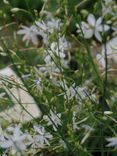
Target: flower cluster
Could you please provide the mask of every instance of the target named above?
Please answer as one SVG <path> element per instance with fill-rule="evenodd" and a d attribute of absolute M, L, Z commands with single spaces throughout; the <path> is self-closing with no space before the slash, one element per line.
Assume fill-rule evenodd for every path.
<path fill-rule="evenodd" d="M 11 153 L 15 153 L 15 154 L 19 153 L 19 154 L 23 155 L 23 154 L 28 152 L 28 147 L 31 146 L 31 151 L 33 155 L 38 151 L 35 149 L 39 148 L 37 149 L 39 150 L 45 147 L 46 146 L 50 146 L 49 140 L 50 140 L 54 137 L 48 132 L 46 132 L 45 128 L 40 125 L 34 125 L 33 128 L 33 134 L 27 133 L 21 131 L 21 125 L 14 125 L 16 126 L 11 126 L 7 127 L 7 128 L 5 132 L 1 129 L 0 140 L 0 147 L 3 149 L 7 149 L 7 152 Z"/>
<path fill-rule="evenodd" d="M 10 39 L 5 36 L 0 39 L 0 57 L 6 66 L 6 60 L 9 59 L 9 67 L 5 68 L 4 72 L 0 69 L 0 123 L 2 128 L 0 128 L 0 155 L 14 155 L 18 156 L 27 155 L 37 156 L 54 155 L 77 155 L 82 156 L 87 155 L 92 155 L 97 148 L 102 155 L 109 148 L 117 149 L 117 120 L 116 116 L 117 108 L 117 88 L 116 90 L 117 80 L 116 76 L 117 72 L 117 15 L 117 4 L 115 0 L 107 0 L 91 2 L 89 0 L 78 2 L 74 0 L 66 0 L 53 2 L 45 0 L 38 2 L 43 4 L 40 10 L 31 10 L 27 1 L 27 9 L 19 8 L 11 8 L 11 2 L 3 1 L 3 2 L 7 7 L 11 9 L 12 19 L 21 13 L 26 14 L 27 18 L 25 22 L 23 19 L 0 27 L 0 32 L 4 29 L 8 29 L 11 24 L 20 24 L 11 34 L 14 42 L 12 44 Z M 90 8 L 84 8 L 90 5 Z M 0 64 L 0 68 L 4 65 Z"/>

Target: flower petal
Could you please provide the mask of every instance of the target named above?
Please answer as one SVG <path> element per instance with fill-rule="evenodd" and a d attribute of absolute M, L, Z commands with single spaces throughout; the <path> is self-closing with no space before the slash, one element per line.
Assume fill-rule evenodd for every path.
<path fill-rule="evenodd" d="M 102 21 L 102 17 L 101 17 L 97 19 L 96 23 L 96 27 L 99 27 L 97 26 L 101 25 Z"/>
<path fill-rule="evenodd" d="M 102 67 L 103 68 L 105 68 L 106 64 L 105 65 L 105 60 L 101 54 L 97 54 L 96 57 L 96 58 L 98 62 Z"/>
<path fill-rule="evenodd" d="M 97 40 L 99 40 L 101 43 L 102 39 L 100 33 L 98 31 L 94 31 L 96 32 L 94 33 Z"/>
<path fill-rule="evenodd" d="M 105 146 L 107 147 L 111 147 L 113 146 L 117 147 L 117 137 L 111 137 L 113 138 L 109 138 L 105 139 L 109 142 L 111 142 Z"/>
<path fill-rule="evenodd" d="M 104 27 L 104 31 L 107 31 L 111 28 L 109 26 L 105 24 Z"/>
<path fill-rule="evenodd" d="M 90 25 L 95 26 L 96 21 L 94 15 L 93 14 L 89 14 L 87 20 Z"/>
<path fill-rule="evenodd" d="M 108 25 L 104 24 L 105 25 L 101 25 L 97 27 L 97 30 L 101 32 L 103 32 L 108 31 L 110 27 Z"/>
<path fill-rule="evenodd" d="M 83 30 L 84 38 L 88 39 L 92 37 L 93 35 L 93 30 L 92 29 L 88 29 L 84 31 Z"/>
<path fill-rule="evenodd" d="M 8 148 L 12 146 L 13 144 L 13 142 L 9 140 L 10 141 L 5 141 L 0 144 L 0 147 L 4 148 Z"/>

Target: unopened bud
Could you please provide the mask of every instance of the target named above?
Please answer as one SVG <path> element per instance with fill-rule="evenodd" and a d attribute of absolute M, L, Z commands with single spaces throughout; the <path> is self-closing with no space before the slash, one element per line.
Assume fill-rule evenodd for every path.
<path fill-rule="evenodd" d="M 10 3 L 6 0 L 3 0 L 3 3 L 8 5 Z"/>
<path fill-rule="evenodd" d="M 111 111 L 104 111 L 104 115 L 110 115 L 114 113 Z"/>
<path fill-rule="evenodd" d="M 15 13 L 21 10 L 18 8 L 14 8 L 10 10 L 12 11 L 11 12 Z"/>

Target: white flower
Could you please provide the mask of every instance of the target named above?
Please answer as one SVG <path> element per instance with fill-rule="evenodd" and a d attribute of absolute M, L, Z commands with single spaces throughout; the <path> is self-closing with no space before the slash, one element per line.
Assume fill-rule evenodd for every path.
<path fill-rule="evenodd" d="M 104 70 L 105 69 L 106 63 L 105 64 L 105 60 L 103 56 L 104 55 L 98 54 L 97 53 L 96 58 L 98 62 L 101 66 Z"/>
<path fill-rule="evenodd" d="M 75 82 L 74 84 L 73 84 L 69 87 L 66 85 L 62 85 L 61 87 L 66 91 L 63 93 L 59 95 L 63 95 L 64 93 L 64 98 L 66 99 L 70 99 L 75 98 L 81 100 L 81 99 L 85 99 L 86 98 L 86 94 L 85 91 L 86 87 L 82 87 L 76 86 Z"/>
<path fill-rule="evenodd" d="M 26 146 L 25 141 L 27 137 L 27 134 L 23 134 L 21 130 L 20 132 L 20 127 L 19 125 L 15 127 L 8 127 L 7 129 L 9 133 L 10 133 L 12 134 L 7 134 L 4 138 L 3 136 L 1 140 L 0 138 L 0 144 L 1 148 L 10 148 L 16 151 L 21 150 L 21 151 L 26 149 Z"/>
<path fill-rule="evenodd" d="M 82 100 L 86 98 L 87 96 L 85 90 L 86 92 L 86 87 L 82 87 L 76 86 L 75 90 L 76 90 L 77 97 L 76 98 L 82 99 Z"/>
<path fill-rule="evenodd" d="M 67 85 L 65 89 L 66 89 L 64 97 L 65 99 L 69 98 L 67 99 L 71 99 L 75 97 L 77 93 L 76 92 L 75 88 L 75 84 L 74 84 L 68 88 Z"/>
<path fill-rule="evenodd" d="M 43 148 L 44 144 L 50 145 L 48 140 L 52 139 L 53 137 L 51 134 L 45 131 L 45 128 L 39 125 L 40 126 L 34 126 L 34 129 L 36 133 L 36 136 L 35 134 L 33 138 L 35 143 L 39 144 L 39 147 Z"/>
<path fill-rule="evenodd" d="M 70 47 L 69 41 L 68 43 L 64 36 L 61 37 L 59 37 L 58 42 L 53 42 L 50 44 L 50 48 L 47 52 L 47 56 L 46 57 L 48 58 L 45 58 L 45 61 L 47 64 L 51 62 L 51 57 L 56 57 L 56 56 L 60 58 L 60 60 L 64 60 L 65 61 L 66 54 L 65 53 L 66 49 Z"/>
<path fill-rule="evenodd" d="M 115 63 L 116 62 L 117 64 L 117 37 L 112 38 L 110 41 L 109 40 L 106 44 L 106 50 L 107 56 L 109 59 L 113 59 Z M 104 56 L 105 49 L 103 45 L 102 50 L 102 55 Z"/>
<path fill-rule="evenodd" d="M 57 19 L 57 20 L 53 18 L 51 18 L 51 19 L 47 21 L 47 26 L 50 33 L 54 32 L 52 31 L 55 30 L 59 30 L 61 25 L 60 20 L 61 19 Z"/>
<path fill-rule="evenodd" d="M 59 42 L 58 40 L 59 44 L 58 42 L 59 46 L 59 50 L 62 52 L 64 52 L 72 46 L 70 44 L 66 39 L 64 35 L 60 37 L 59 38 Z"/>
<path fill-rule="evenodd" d="M 56 130 L 57 132 L 57 127 L 62 125 L 61 122 L 60 117 L 61 119 L 61 115 L 59 112 L 57 115 L 55 111 L 54 113 L 51 109 L 50 111 L 50 115 L 48 119 L 48 116 L 45 115 L 43 118 L 48 121 L 48 125 L 52 125 L 52 126 L 55 132 Z"/>
<path fill-rule="evenodd" d="M 103 16 L 108 15 L 106 14 L 115 15 L 114 10 L 113 12 L 114 1 L 112 0 L 105 0 L 104 4 L 103 2 L 102 4 L 102 8 Z"/>
<path fill-rule="evenodd" d="M 110 143 L 105 146 L 109 147 L 113 147 L 113 146 L 117 148 L 117 137 L 114 137 L 110 138 L 106 138 L 106 140 Z"/>
<path fill-rule="evenodd" d="M 59 30 L 61 25 L 60 21 L 58 18 L 56 21 L 56 19 L 52 17 L 48 19 L 44 22 L 45 21 L 37 21 L 35 22 L 38 27 L 42 29 L 40 30 L 42 30 L 46 33 L 48 34 L 53 32 L 53 30 Z"/>
<path fill-rule="evenodd" d="M 50 45 L 50 50 L 49 48 L 46 52 L 45 50 L 46 55 L 44 60 L 47 65 L 49 65 L 48 68 L 48 70 L 56 72 L 59 72 L 60 71 L 56 64 L 56 59 L 60 59 L 59 60 L 61 64 L 64 68 L 68 68 L 68 64 L 69 60 L 67 58 L 66 60 L 66 55 L 65 50 L 69 47 L 70 47 L 69 43 L 67 42 L 64 36 L 60 37 L 59 36 L 58 43 L 56 42 L 52 42 Z"/>
<path fill-rule="evenodd" d="M 37 27 L 43 31 L 43 32 L 48 33 L 48 31 L 49 31 L 47 26 L 44 21 L 36 21 L 35 23 Z"/>
<path fill-rule="evenodd" d="M 0 148 L 1 146 L 1 145 L 5 140 L 4 134 L 3 136 L 1 133 L 0 138 Z"/>
<path fill-rule="evenodd" d="M 39 77 L 35 80 L 34 81 L 35 85 L 37 89 L 41 94 L 43 90 L 41 83 L 41 77 Z"/>
<path fill-rule="evenodd" d="M 114 30 L 117 35 L 117 26 L 112 26 L 112 30 Z"/>
<path fill-rule="evenodd" d="M 101 32 L 103 32 L 104 30 L 104 32 L 109 30 L 109 26 L 105 24 L 103 26 L 102 21 L 102 17 L 100 17 L 96 20 L 93 14 L 89 14 L 87 20 L 88 23 L 84 22 L 81 22 L 81 28 L 83 32 L 84 38 L 88 39 L 92 37 L 94 35 L 95 36 L 97 40 L 102 41 L 102 39 L 100 33 Z M 81 32 L 81 30 L 79 30 L 79 27 L 80 28 L 78 24 L 76 25 L 78 29 L 78 33 L 79 32 Z"/>
<path fill-rule="evenodd" d="M 47 64 L 51 64 L 52 60 L 51 61 L 51 56 L 52 58 L 57 56 L 58 58 L 59 56 L 60 60 L 65 58 L 65 54 L 62 50 L 61 52 L 61 49 L 58 49 L 58 46 L 56 42 L 52 42 L 50 46 L 50 51 L 49 49 L 46 57 L 45 60 Z"/>
<path fill-rule="evenodd" d="M 74 132 L 75 131 L 80 129 L 77 124 L 76 119 L 76 112 L 73 112 L 72 123 Z"/>
<path fill-rule="evenodd" d="M 22 35 L 24 35 L 23 40 L 24 42 L 25 40 L 27 45 L 28 45 L 30 40 L 34 45 L 38 45 L 38 39 L 37 35 L 39 35 L 39 32 L 37 28 L 35 28 L 37 27 L 33 25 L 29 27 L 25 26 L 21 26 L 22 30 L 21 28 L 17 33 L 17 34 Z"/>
<path fill-rule="evenodd" d="M 112 62 L 112 66 L 113 65 L 117 63 L 117 37 L 112 38 L 110 41 L 109 40 L 106 44 L 106 51 L 108 62 L 108 68 L 109 67 L 111 67 L 111 64 L 109 64 L 110 63 Z M 104 57 L 105 53 L 105 47 L 103 44 L 101 54 L 97 54 L 96 58 L 98 62 L 101 66 L 104 70 L 105 68 L 105 64 L 106 66 Z"/>
<path fill-rule="evenodd" d="M 49 33 L 48 35 L 49 31 L 49 30 L 46 23 L 43 21 L 36 21 L 35 23 L 40 35 L 43 37 L 43 42 L 46 46 L 48 43 L 48 37 Z"/>

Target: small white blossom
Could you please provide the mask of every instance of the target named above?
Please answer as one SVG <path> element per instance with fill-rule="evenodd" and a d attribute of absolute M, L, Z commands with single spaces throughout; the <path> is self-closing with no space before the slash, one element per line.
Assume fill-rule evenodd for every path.
<path fill-rule="evenodd" d="M 76 112 L 73 112 L 72 123 L 74 132 L 75 131 L 80 129 L 77 124 L 76 119 Z"/>
<path fill-rule="evenodd" d="M 47 21 L 47 26 L 50 32 L 51 32 L 52 34 L 53 30 L 58 30 L 59 31 L 61 24 L 60 19 L 56 19 L 52 18 L 51 19 Z"/>
<path fill-rule="evenodd" d="M 47 26 L 44 21 L 35 21 L 36 26 L 43 31 L 43 32 L 48 33 L 49 30 L 48 30 Z"/>
<path fill-rule="evenodd" d="M 33 136 L 33 140 L 35 140 L 32 142 L 36 144 L 40 146 L 39 147 L 43 148 L 44 146 L 44 144 L 49 145 L 50 145 L 49 141 L 47 141 L 53 138 L 53 136 L 51 134 L 45 131 L 45 128 L 39 125 L 40 126 L 34 126 L 34 131 L 37 133 Z"/>
<path fill-rule="evenodd" d="M 58 40 L 59 44 L 59 50 L 62 52 L 64 52 L 72 46 L 70 44 L 66 39 L 64 35 L 60 37 L 59 38 L 59 42 Z"/>
<path fill-rule="evenodd" d="M 100 66 L 104 69 L 105 69 L 106 63 L 105 64 L 105 60 L 103 56 L 104 55 L 98 54 L 96 55 L 96 59 Z"/>
<path fill-rule="evenodd" d="M 25 141 L 27 137 L 27 134 L 23 134 L 21 130 L 20 132 L 20 125 L 19 125 L 15 127 L 8 127 L 7 130 L 10 134 L 5 135 L 5 138 L 3 135 L 0 139 L 0 144 L 1 148 L 11 148 L 13 150 L 18 151 L 18 150 L 22 151 L 26 149 L 26 146 Z"/>
<path fill-rule="evenodd" d="M 50 18 L 45 21 L 37 21 L 35 22 L 38 27 L 46 33 L 48 34 L 53 32 L 53 30 L 59 30 L 61 25 L 61 23 L 59 19 L 56 19 L 52 17 Z"/>
<path fill-rule="evenodd" d="M 65 36 L 61 36 L 63 37 L 59 37 L 58 42 L 53 42 L 51 43 L 50 48 L 47 53 L 48 60 L 46 57 L 45 60 L 47 60 L 46 63 L 50 63 L 51 61 L 51 57 L 56 56 L 57 56 L 61 59 L 59 60 L 64 60 L 65 62 L 66 52 L 65 54 L 66 48 L 67 50 L 70 46 L 69 42 L 65 39 Z"/>
<path fill-rule="evenodd" d="M 75 85 L 74 87 L 75 84 L 74 84 L 68 88 L 67 85 L 65 89 L 66 89 L 64 97 L 65 99 L 69 98 L 67 99 L 71 99 L 75 97 L 77 93 L 75 89 Z"/>
<path fill-rule="evenodd" d="M 115 15 L 115 13 L 113 11 L 114 1 L 112 0 L 104 0 L 104 3 L 102 3 L 102 8 L 103 16 L 108 15 L 106 14 Z"/>
<path fill-rule="evenodd" d="M 50 118 L 47 117 L 49 116 L 45 116 L 44 115 L 44 119 L 48 121 L 48 125 L 52 125 L 52 126 L 55 132 L 56 130 L 57 132 L 57 127 L 62 125 L 61 122 L 60 117 L 61 119 L 61 114 L 59 113 L 56 114 L 56 112 L 53 112 L 51 109 L 50 111 L 50 115 L 49 115 Z"/>
<path fill-rule="evenodd" d="M 64 94 L 64 98 L 66 99 L 70 99 L 75 98 L 80 100 L 81 99 L 85 99 L 86 97 L 86 92 L 85 94 L 86 87 L 82 87 L 76 86 L 75 82 L 74 84 L 73 84 L 69 87 L 66 85 L 61 86 L 65 91 L 65 93 L 61 94 L 59 95 L 63 95 Z"/>
<path fill-rule="evenodd" d="M 35 23 L 40 35 L 43 37 L 43 42 L 46 46 L 48 43 L 48 37 L 49 33 L 48 35 L 49 31 L 47 25 L 44 21 L 36 21 Z"/>
<path fill-rule="evenodd" d="M 87 18 L 87 22 L 89 23 L 83 22 L 85 21 L 81 22 L 81 30 L 82 28 L 84 38 L 88 39 L 92 37 L 93 35 L 95 36 L 97 40 L 102 41 L 102 39 L 100 33 L 101 32 L 105 31 L 104 32 L 109 30 L 109 26 L 105 24 L 103 26 L 102 21 L 102 17 L 100 17 L 96 20 L 93 14 L 89 14 Z M 78 24 L 76 25 L 78 29 L 77 33 L 78 31 L 78 33 L 81 32 L 79 25 Z"/>
<path fill-rule="evenodd" d="M 60 70 L 58 66 L 57 68 L 56 61 L 57 63 L 56 59 L 58 58 L 60 62 L 60 63 L 64 68 L 68 68 L 68 65 L 69 59 L 66 59 L 66 50 L 69 46 L 70 48 L 69 41 L 68 43 L 64 36 L 61 37 L 59 37 L 58 42 L 53 42 L 50 44 L 50 48 L 47 50 L 45 52 L 46 55 L 44 60 L 47 66 L 46 69 L 47 69 L 49 73 L 56 72 L 60 72 Z"/>
<path fill-rule="evenodd" d="M 25 40 L 27 45 L 28 45 L 30 40 L 34 45 L 38 45 L 38 39 L 37 35 L 39 35 L 39 31 L 37 29 L 35 25 L 33 25 L 29 27 L 25 26 L 21 26 L 21 28 L 18 32 L 17 30 L 17 34 L 22 35 L 24 35 L 23 40 L 24 42 Z"/>
<path fill-rule="evenodd" d="M 51 64 L 52 60 L 52 58 L 57 56 L 61 58 L 59 59 L 64 59 L 65 57 L 65 53 L 59 50 L 58 47 L 57 43 L 56 42 L 52 42 L 50 46 L 50 50 L 47 51 L 47 56 L 46 54 L 45 60 L 46 64 Z"/>
<path fill-rule="evenodd" d="M 117 137 L 113 137 L 111 138 L 106 138 L 106 139 L 109 143 L 105 146 L 109 147 L 113 147 L 117 148 Z"/>
<path fill-rule="evenodd" d="M 105 54 L 105 49 L 106 51 L 108 62 L 108 67 L 111 67 L 111 63 L 110 65 L 111 61 L 113 66 L 115 64 L 117 63 L 117 37 L 112 38 L 110 41 L 109 40 L 106 44 L 106 50 L 104 45 L 103 44 L 101 54 L 97 54 L 96 57 L 96 59 L 102 68 L 103 69 L 105 69 L 106 64 L 105 61 L 105 56 L 104 58 Z"/>
<path fill-rule="evenodd" d="M 81 98 L 82 100 L 86 98 L 87 96 L 85 90 L 86 92 L 86 87 L 82 87 L 76 86 L 76 88 L 77 98 Z"/>
<path fill-rule="evenodd" d="M 110 41 L 109 40 L 106 44 L 106 50 L 107 56 L 109 59 L 113 59 L 114 62 L 117 63 L 117 37 L 112 38 Z M 104 57 L 105 48 L 103 45 L 102 50 L 102 54 Z"/>
<path fill-rule="evenodd" d="M 4 141 L 5 143 L 5 139 L 4 135 L 1 134 L 0 137 L 0 148 L 2 144 Z"/>
<path fill-rule="evenodd" d="M 35 80 L 34 81 L 35 85 L 37 89 L 41 94 L 43 90 L 41 83 L 41 77 L 39 77 Z"/>
<path fill-rule="evenodd" d="M 90 95 L 90 99 L 94 102 L 97 102 L 96 95 L 95 93 L 94 93 Z"/>

